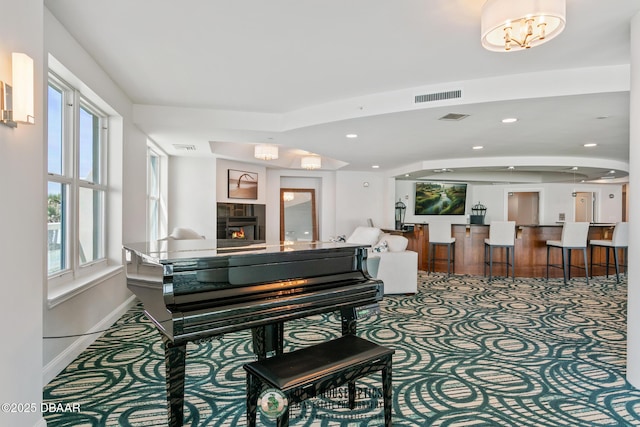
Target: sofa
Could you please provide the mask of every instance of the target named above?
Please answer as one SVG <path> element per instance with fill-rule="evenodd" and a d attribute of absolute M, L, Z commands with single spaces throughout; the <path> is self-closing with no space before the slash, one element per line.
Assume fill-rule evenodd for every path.
<path fill-rule="evenodd" d="M 408 239 L 403 236 L 386 233 L 376 227 L 370 227 L 358 226 L 346 240 L 347 243 L 369 245 L 367 260 L 367 270 L 372 277 L 384 281 L 384 294 L 413 294 L 417 292 L 418 253 L 414 251 L 407 250 Z"/>

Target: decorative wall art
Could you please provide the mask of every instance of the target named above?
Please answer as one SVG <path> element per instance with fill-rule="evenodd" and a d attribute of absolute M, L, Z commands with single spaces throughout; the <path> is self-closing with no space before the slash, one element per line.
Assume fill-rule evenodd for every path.
<path fill-rule="evenodd" d="M 228 198 L 245 199 L 251 199 L 256 200 L 258 197 L 258 173 L 228 169 Z"/>
<path fill-rule="evenodd" d="M 415 215 L 465 215 L 466 193 L 467 185 L 458 183 L 418 182 L 416 185 L 415 210 Z"/>

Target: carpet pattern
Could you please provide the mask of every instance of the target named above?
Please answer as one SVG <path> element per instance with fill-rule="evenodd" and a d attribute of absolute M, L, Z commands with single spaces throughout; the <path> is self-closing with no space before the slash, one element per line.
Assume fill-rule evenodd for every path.
<path fill-rule="evenodd" d="M 588 284 L 577 278 L 565 285 L 559 280 L 516 279 L 488 281 L 482 277 L 430 275 L 420 272 L 418 294 L 411 296 L 384 296 L 380 314 L 359 322 L 358 335 L 396 350 L 393 360 L 393 422 L 395 426 L 640 426 L 640 392 L 625 381 L 626 345 L 626 280 L 616 285 L 615 279 L 595 278 Z M 160 334 L 144 315 L 140 306 L 136 306 L 44 388 L 44 403 L 80 404 L 80 412 L 45 413 L 48 427 L 81 426 L 167 426 L 163 352 Z M 185 402 L 185 426 L 245 426 L 245 375 L 242 364 L 254 360 L 249 331 L 228 334 L 207 344 L 188 344 Z M 291 426 L 371 426 L 383 424 L 381 383 L 379 373 L 358 381 L 356 410 L 346 408 L 346 387 L 291 408 Z M 285 351 L 289 351 L 340 336 L 340 323 L 337 315 L 329 314 L 290 322 L 285 325 Z M 260 425 L 275 425 L 263 418 Z"/>

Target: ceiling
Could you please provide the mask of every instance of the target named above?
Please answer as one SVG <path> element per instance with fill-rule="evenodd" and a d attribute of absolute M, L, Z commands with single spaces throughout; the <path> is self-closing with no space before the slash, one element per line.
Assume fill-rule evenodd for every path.
<path fill-rule="evenodd" d="M 322 0 L 238 0 L 187 0 L 179 2 L 164 0 L 45 0 L 45 5 L 134 102 L 134 123 L 170 155 L 219 157 L 254 162 L 253 147 L 262 142 L 280 146 L 280 160 L 262 163 L 269 167 L 298 168 L 301 153 L 311 152 L 322 156 L 324 170 L 371 171 L 374 164 L 391 175 L 409 179 L 421 178 L 491 182 L 551 182 L 602 179 L 607 183 L 627 180 L 629 148 L 629 106 L 630 20 L 640 9 L 638 0 L 567 0 L 567 26 L 564 32 L 547 44 L 528 50 L 505 53 L 488 52 L 480 46 L 480 12 L 484 0 Z M 416 104 L 415 95 L 460 91 L 460 97 Z M 449 113 L 469 115 L 461 120 L 440 120 Z M 514 124 L 500 123 L 506 116 L 519 118 Z M 346 133 L 356 133 L 359 137 L 347 140 Z M 590 142 L 599 144 L 591 149 L 582 145 Z"/>

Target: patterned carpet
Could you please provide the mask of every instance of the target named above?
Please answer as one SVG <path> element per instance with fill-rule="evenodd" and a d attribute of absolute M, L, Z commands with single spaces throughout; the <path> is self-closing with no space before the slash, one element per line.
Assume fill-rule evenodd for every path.
<path fill-rule="evenodd" d="M 495 280 L 490 283 L 479 277 L 419 274 L 419 292 L 414 296 L 386 296 L 381 304 L 381 314 L 359 322 L 358 335 L 395 349 L 393 372 L 393 421 L 395 426 L 640 426 L 640 393 L 625 381 L 626 345 L 626 281 L 616 286 L 615 279 L 596 278 L 588 285 L 578 278 L 565 285 L 559 280 Z M 80 404 L 81 412 L 45 413 L 48 427 L 75 426 L 167 426 L 163 355 L 160 335 L 138 307 L 132 309 L 43 390 L 45 403 Z M 188 345 L 185 420 L 186 426 L 245 426 L 245 375 L 242 364 L 253 360 L 250 332 L 239 332 L 208 344 Z M 291 426 L 370 426 L 383 424 L 380 378 L 378 373 L 358 382 L 358 397 L 356 410 L 345 409 L 345 389 L 339 389 L 292 409 Z M 286 323 L 286 351 L 339 336 L 339 319 L 333 314 Z M 262 425 L 271 425 L 263 418 Z"/>

